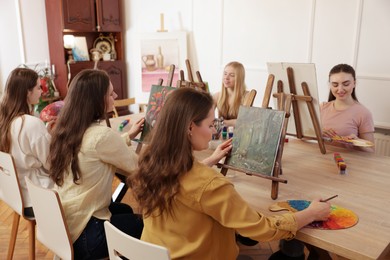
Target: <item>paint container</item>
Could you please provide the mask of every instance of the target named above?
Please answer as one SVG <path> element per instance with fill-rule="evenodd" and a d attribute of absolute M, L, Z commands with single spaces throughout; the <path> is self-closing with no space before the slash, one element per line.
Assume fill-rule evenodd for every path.
<path fill-rule="evenodd" d="M 222 130 L 222 139 L 225 140 L 227 139 L 227 128 L 225 125 Z"/>
<path fill-rule="evenodd" d="M 231 126 L 229 127 L 228 128 L 228 137 L 229 139 L 233 137 L 234 128 L 235 127 Z"/>

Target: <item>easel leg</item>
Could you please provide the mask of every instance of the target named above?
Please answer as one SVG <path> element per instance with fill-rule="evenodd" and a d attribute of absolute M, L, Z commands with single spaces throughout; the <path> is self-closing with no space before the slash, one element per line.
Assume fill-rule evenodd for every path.
<path fill-rule="evenodd" d="M 271 194 L 271 198 L 275 200 L 278 198 L 278 194 L 279 182 L 275 181 L 272 181 L 272 187 Z"/>
<path fill-rule="evenodd" d="M 322 154 L 326 154 L 326 150 L 324 142 L 322 137 L 321 132 L 319 121 L 317 116 L 316 115 L 313 103 L 312 101 L 306 101 L 308 108 L 313 124 L 316 135 L 320 150 Z M 302 82 L 302 86 L 303 92 L 305 96 L 311 96 L 310 93 L 308 86 L 306 82 Z"/>
<path fill-rule="evenodd" d="M 302 127 L 299 110 L 298 103 L 298 102 L 294 97 L 292 100 L 292 107 L 294 115 L 294 119 L 296 130 L 297 137 L 298 139 L 302 139 L 303 138 Z M 287 67 L 287 75 L 290 89 L 290 93 L 294 95 L 298 95 L 297 94 L 294 77 L 293 70 L 290 66 L 288 69 Z"/>

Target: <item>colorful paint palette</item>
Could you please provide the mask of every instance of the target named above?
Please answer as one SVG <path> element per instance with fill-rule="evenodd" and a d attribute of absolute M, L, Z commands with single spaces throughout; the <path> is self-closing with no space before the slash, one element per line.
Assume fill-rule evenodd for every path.
<path fill-rule="evenodd" d="M 351 227 L 358 223 L 358 216 L 352 211 L 341 207 L 336 205 L 331 205 L 331 212 L 328 220 L 324 221 L 316 221 L 306 226 L 308 227 L 318 229 L 326 229 L 330 230 L 343 229 Z M 269 210 L 274 212 L 279 211 L 287 210 L 293 212 L 301 211 L 309 206 L 311 202 L 306 200 L 289 200 L 285 201 L 279 202 L 270 206 Z"/>

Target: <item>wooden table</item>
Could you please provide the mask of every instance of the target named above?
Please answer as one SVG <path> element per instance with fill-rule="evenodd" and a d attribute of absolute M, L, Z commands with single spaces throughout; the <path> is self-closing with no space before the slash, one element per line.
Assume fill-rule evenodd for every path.
<path fill-rule="evenodd" d="M 279 184 L 278 200 L 271 199 L 271 181 L 260 177 L 250 176 L 240 172 L 228 171 L 227 177 L 234 183 L 235 187 L 242 196 L 253 208 L 267 215 L 278 214 L 269 211 L 268 207 L 276 202 L 294 199 L 302 199 L 309 200 L 320 197 L 325 198 L 338 194 L 337 198 L 333 199 L 331 203 L 354 211 L 359 217 L 359 223 L 351 228 L 340 230 L 319 230 L 304 228 L 298 232 L 297 239 L 350 259 L 389 259 L 390 245 L 390 157 L 380 157 L 373 154 L 356 151 L 348 151 L 338 147 L 326 146 L 327 154 L 320 154 L 317 142 L 297 140 L 289 137 L 289 142 L 285 143 L 282 161 L 283 178 L 288 180 L 287 184 Z M 346 175 L 340 175 L 334 159 L 333 152 L 339 152 L 348 166 Z M 113 128 L 118 129 L 118 124 L 129 117 L 133 123 L 145 114 L 135 114 L 111 120 Z M 213 150 L 207 150 L 200 152 L 195 152 L 195 156 L 200 160 L 210 155 Z M 128 130 L 128 125 L 124 130 Z"/>
<path fill-rule="evenodd" d="M 331 203 L 354 211 L 360 217 L 357 225 L 351 228 L 340 230 L 319 230 L 304 228 L 298 232 L 297 239 L 350 259 L 390 259 L 390 255 L 386 256 L 390 250 L 390 157 L 378 157 L 373 154 L 355 151 L 348 151 L 338 147 L 327 146 L 327 154 L 321 154 L 316 142 L 291 139 L 285 144 L 282 159 L 283 178 L 288 180 L 288 184 L 279 184 L 279 195 L 277 200 L 271 200 L 271 181 L 269 180 L 236 172 L 230 178 L 238 191 L 253 208 L 267 215 L 276 214 L 269 211 L 268 207 L 276 202 L 294 199 L 304 199 L 309 200 L 320 197 L 325 198 L 338 194 L 337 198 L 333 199 Z M 347 175 L 340 175 L 333 156 L 333 152 L 339 152 L 347 164 Z M 206 158 L 212 151 L 208 150 L 201 152 L 197 152 L 196 156 L 200 158 Z"/>

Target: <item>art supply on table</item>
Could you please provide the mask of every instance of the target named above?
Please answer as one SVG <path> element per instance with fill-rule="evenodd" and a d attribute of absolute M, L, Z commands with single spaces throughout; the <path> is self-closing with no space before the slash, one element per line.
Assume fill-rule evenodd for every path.
<path fill-rule="evenodd" d="M 231 138 L 233 138 L 234 127 L 233 126 L 229 126 L 228 129 L 228 136 L 229 140 Z"/>
<path fill-rule="evenodd" d="M 213 124 L 216 131 L 216 133 L 212 135 L 212 140 L 217 140 L 219 139 L 224 125 L 223 120 L 223 118 L 221 117 L 219 118 L 215 118 Z"/>
<path fill-rule="evenodd" d="M 225 125 L 222 130 L 222 139 L 225 140 L 227 139 L 227 128 Z"/>
<path fill-rule="evenodd" d="M 127 120 L 122 121 L 118 128 L 120 130 L 118 131 L 123 131 L 123 129 L 130 121 L 130 119 L 125 119 Z"/>
<path fill-rule="evenodd" d="M 334 198 L 338 197 L 338 195 L 335 195 L 333 196 L 323 200 L 320 201 L 322 202 L 326 202 Z"/>
<path fill-rule="evenodd" d="M 342 174 L 346 174 L 346 168 L 347 166 L 343 158 L 341 157 L 340 153 L 336 152 L 334 154 L 334 159 L 336 163 L 339 170 L 339 173 Z"/>

